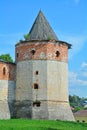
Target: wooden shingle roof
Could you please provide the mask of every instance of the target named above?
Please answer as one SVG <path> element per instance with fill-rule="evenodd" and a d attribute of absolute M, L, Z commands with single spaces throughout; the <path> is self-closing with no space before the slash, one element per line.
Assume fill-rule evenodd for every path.
<path fill-rule="evenodd" d="M 41 10 L 40 9 L 38 16 L 37 16 L 33 25 L 29 33 L 29 39 L 27 40 L 50 40 L 48 39 L 53 40 L 58 40 L 58 39 L 56 35 L 48 22 Z"/>

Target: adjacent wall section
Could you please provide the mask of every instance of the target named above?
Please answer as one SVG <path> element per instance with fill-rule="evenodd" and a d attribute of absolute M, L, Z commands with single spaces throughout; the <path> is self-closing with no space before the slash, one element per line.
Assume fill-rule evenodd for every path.
<path fill-rule="evenodd" d="M 6 62 L 4 61 L 0 61 L 0 119 L 8 119 L 12 117 L 13 115 L 14 108 L 15 92 L 15 64 Z"/>
<path fill-rule="evenodd" d="M 15 85 L 14 81 L 0 80 L 0 119 L 6 119 L 11 118 L 11 117 L 13 114 L 13 108 L 14 106 L 13 105 L 15 97 Z"/>

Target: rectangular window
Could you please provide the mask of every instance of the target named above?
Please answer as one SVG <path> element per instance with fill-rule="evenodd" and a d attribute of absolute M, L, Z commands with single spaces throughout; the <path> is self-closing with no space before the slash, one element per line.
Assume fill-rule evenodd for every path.
<path fill-rule="evenodd" d="M 37 75 L 40 73 L 37 71 L 34 73 Z"/>
<path fill-rule="evenodd" d="M 33 102 L 33 106 L 40 107 L 41 103 L 39 101 L 37 102 Z"/>
<path fill-rule="evenodd" d="M 34 89 L 38 89 L 38 84 L 36 82 L 34 85 Z"/>

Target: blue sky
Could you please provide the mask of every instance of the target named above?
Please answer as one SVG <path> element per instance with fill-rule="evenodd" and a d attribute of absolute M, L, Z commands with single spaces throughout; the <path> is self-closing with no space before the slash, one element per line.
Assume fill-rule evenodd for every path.
<path fill-rule="evenodd" d="M 0 54 L 3 54 L 10 53 L 14 60 L 15 54 L 14 56 L 15 50 L 15 44 L 21 39 L 23 39 L 23 35 L 29 32 L 30 29 L 40 9 L 41 9 L 60 40 L 64 40 L 72 44 L 72 49 L 69 50 L 69 92 L 71 95 L 75 94 L 81 97 L 87 97 L 87 12 L 87 0 L 0 0 Z"/>

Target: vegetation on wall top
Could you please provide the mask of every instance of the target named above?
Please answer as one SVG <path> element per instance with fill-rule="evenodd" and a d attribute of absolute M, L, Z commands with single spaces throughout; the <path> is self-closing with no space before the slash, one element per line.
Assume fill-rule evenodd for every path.
<path fill-rule="evenodd" d="M 9 55 L 11 54 L 2 54 L 1 56 L 0 54 L 0 59 L 10 62 L 13 62 L 13 60 L 11 56 Z"/>

